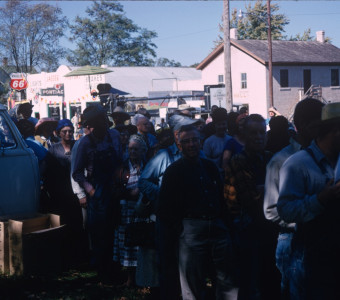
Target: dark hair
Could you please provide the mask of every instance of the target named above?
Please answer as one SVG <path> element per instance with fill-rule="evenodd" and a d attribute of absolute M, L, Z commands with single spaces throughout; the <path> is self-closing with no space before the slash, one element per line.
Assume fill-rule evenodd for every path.
<path fill-rule="evenodd" d="M 271 118 L 269 122 L 269 126 L 272 131 L 279 132 L 283 132 L 287 131 L 289 126 L 288 121 L 289 120 L 285 117 L 280 115 L 281 116 L 276 116 Z"/>
<path fill-rule="evenodd" d="M 225 108 L 217 107 L 211 114 L 211 115 L 213 122 L 227 121 L 227 110 Z"/>
<path fill-rule="evenodd" d="M 245 118 L 244 125 L 243 125 L 245 129 L 248 125 L 248 123 L 252 121 L 253 122 L 264 122 L 265 124 L 265 120 L 261 115 L 257 114 L 251 114 Z"/>
<path fill-rule="evenodd" d="M 228 132 L 229 135 L 234 136 L 236 133 L 238 129 L 238 127 L 236 121 L 236 120 L 240 113 L 232 111 L 228 114 L 227 122 Z"/>
<path fill-rule="evenodd" d="M 321 119 L 321 114 L 322 108 L 324 105 L 322 102 L 316 99 L 312 98 L 307 98 L 298 102 L 295 108 L 294 115 L 294 124 L 298 132 L 302 127 L 307 126 L 314 122 L 322 120 Z"/>
<path fill-rule="evenodd" d="M 20 119 L 16 124 L 17 128 L 24 138 L 25 139 L 30 136 L 33 136 L 34 134 L 35 129 L 35 125 L 30 121 L 26 119 Z"/>
<path fill-rule="evenodd" d="M 241 114 L 249 112 L 248 111 L 248 107 L 244 106 L 242 106 L 239 110 L 240 115 Z"/>

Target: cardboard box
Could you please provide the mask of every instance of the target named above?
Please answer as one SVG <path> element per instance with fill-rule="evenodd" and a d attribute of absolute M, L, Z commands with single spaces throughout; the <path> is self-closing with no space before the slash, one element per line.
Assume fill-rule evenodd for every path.
<path fill-rule="evenodd" d="M 6 221 L 1 221 L 0 224 L 0 273 L 8 273 L 9 271 L 9 249 L 8 230 L 8 222 Z"/>
<path fill-rule="evenodd" d="M 60 227 L 60 217 L 57 215 L 50 214 L 24 220 L 9 220 L 8 223 L 9 249 L 9 267 L 10 275 L 17 275 L 17 276 L 29 274 L 39 275 L 59 272 L 61 267 L 61 250 L 62 238 L 64 231 L 64 225 Z"/>

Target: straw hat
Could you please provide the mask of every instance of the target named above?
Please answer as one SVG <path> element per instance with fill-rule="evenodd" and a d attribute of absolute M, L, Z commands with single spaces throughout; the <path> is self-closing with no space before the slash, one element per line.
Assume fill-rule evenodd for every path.
<path fill-rule="evenodd" d="M 116 107 L 112 113 L 111 116 L 113 118 L 119 118 L 125 121 L 130 119 L 130 115 L 126 112 L 125 111 L 121 106 L 116 106 Z"/>

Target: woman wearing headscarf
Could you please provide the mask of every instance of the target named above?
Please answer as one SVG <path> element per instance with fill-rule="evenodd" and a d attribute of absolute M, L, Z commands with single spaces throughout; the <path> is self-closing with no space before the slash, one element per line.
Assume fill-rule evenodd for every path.
<path fill-rule="evenodd" d="M 128 276 L 125 286 L 133 286 L 135 282 L 135 274 L 137 263 L 137 247 L 129 247 L 124 245 L 126 225 L 135 221 L 136 217 L 135 210 L 136 203 L 139 195 L 138 182 L 139 178 L 144 166 L 144 158 L 147 148 L 147 147 L 142 137 L 138 135 L 132 135 L 129 140 L 128 147 L 129 157 L 124 162 L 118 173 L 118 185 L 120 188 L 121 222 L 115 232 L 114 251 L 114 261 L 118 262 L 122 266 L 127 268 Z"/>
<path fill-rule="evenodd" d="M 49 156 L 47 162 L 47 168 L 45 181 L 47 189 L 51 197 L 51 201 L 50 212 L 60 215 L 61 223 L 66 225 L 65 243 L 63 251 L 65 262 L 65 267 L 67 267 L 73 262 L 80 257 L 80 253 L 86 253 L 86 248 L 84 250 L 85 236 L 82 224 L 82 217 L 81 208 L 77 196 L 73 193 L 70 176 L 71 168 L 71 152 L 75 142 L 73 139 L 74 128 L 72 122 L 67 119 L 63 119 L 58 122 L 56 129 L 57 134 L 60 138 L 60 142 L 52 145 L 49 150 Z M 83 249 L 79 249 L 81 245 Z"/>

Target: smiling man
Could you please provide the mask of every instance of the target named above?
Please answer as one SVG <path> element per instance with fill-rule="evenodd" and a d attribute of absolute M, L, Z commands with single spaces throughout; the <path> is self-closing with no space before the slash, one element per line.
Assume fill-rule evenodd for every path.
<path fill-rule="evenodd" d="M 169 265 L 178 264 L 183 300 L 196 299 L 204 299 L 207 276 L 211 267 L 215 271 L 216 283 L 216 293 L 217 299 L 237 299 L 237 292 L 233 287 L 231 279 L 231 263 L 232 259 L 231 242 L 228 229 L 224 221 L 223 191 L 218 169 L 213 162 L 200 157 L 200 135 L 197 129 L 191 125 L 182 126 L 178 134 L 179 140 L 179 146 L 183 156 L 167 168 L 163 178 L 157 210 L 157 216 L 161 226 L 158 233 L 167 244 L 172 246 L 172 252 L 167 249 Z"/>

